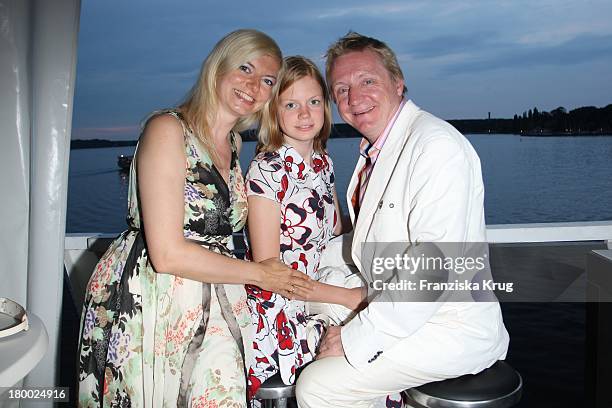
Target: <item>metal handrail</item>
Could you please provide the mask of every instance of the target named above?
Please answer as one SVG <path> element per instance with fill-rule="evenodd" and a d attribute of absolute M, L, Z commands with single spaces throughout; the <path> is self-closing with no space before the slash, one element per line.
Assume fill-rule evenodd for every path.
<path fill-rule="evenodd" d="M 590 222 L 537 223 L 515 224 L 496 224 L 487 226 L 487 241 L 494 244 L 509 243 L 568 242 L 597 241 L 604 241 L 608 243 L 608 247 L 611 248 L 612 238 L 612 221 L 594 221 Z M 66 235 L 65 244 L 65 250 L 83 250 L 92 248 L 96 241 L 100 240 L 109 242 L 119 234 L 101 233 L 71 233 Z"/>

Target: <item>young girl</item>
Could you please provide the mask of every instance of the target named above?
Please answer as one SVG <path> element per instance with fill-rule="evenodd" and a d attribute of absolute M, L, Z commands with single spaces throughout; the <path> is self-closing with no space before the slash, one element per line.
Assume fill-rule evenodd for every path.
<path fill-rule="evenodd" d="M 275 258 L 316 280 L 321 255 L 330 239 L 342 231 L 341 213 L 334 185 L 333 163 L 324 148 L 331 129 L 331 110 L 329 98 L 322 76 L 313 62 L 303 57 L 286 57 L 271 99 L 264 109 L 259 135 L 258 153 L 251 164 L 246 177 L 247 196 L 249 209 L 248 230 L 251 259 L 257 261 Z M 316 348 L 327 324 L 327 319 L 324 315 L 306 316 L 304 302 L 290 290 L 289 298 L 247 284 L 248 303 L 254 327 L 253 356 L 246 363 L 248 378 L 248 392 L 251 399 L 265 380 L 280 371 L 283 383 L 294 384 L 296 370 L 314 359 Z M 342 305 L 352 310 L 356 309 L 362 299 L 361 289 L 348 289 L 317 282 L 307 300 Z"/>

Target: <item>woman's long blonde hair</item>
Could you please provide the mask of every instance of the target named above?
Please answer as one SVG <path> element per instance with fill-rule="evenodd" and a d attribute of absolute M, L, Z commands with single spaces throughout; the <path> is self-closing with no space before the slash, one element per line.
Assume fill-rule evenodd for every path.
<path fill-rule="evenodd" d="M 256 149 L 256 153 L 263 152 L 275 151 L 283 145 L 284 141 L 283 133 L 278 120 L 278 105 L 281 94 L 297 81 L 305 77 L 310 77 L 316 80 L 321 87 L 323 95 L 324 111 L 324 123 L 319 133 L 315 138 L 313 142 L 313 149 L 318 153 L 324 153 L 327 141 L 331 132 L 331 106 L 329 93 L 324 80 L 318 68 L 310 59 L 300 56 L 289 56 L 283 61 L 283 65 L 278 74 L 277 82 L 273 90 L 271 99 L 266 104 L 263 110 L 260 125 L 258 132 L 258 144 Z"/>
<path fill-rule="evenodd" d="M 241 29 L 229 33 L 218 42 L 204 61 L 197 81 L 186 97 L 185 101 L 178 107 L 191 127 L 194 133 L 208 150 L 214 160 L 216 156 L 216 151 L 212 136 L 212 128 L 219 105 L 217 90 L 217 85 L 222 77 L 246 62 L 264 55 L 276 58 L 280 64 L 282 60 L 282 53 L 275 41 L 267 35 L 259 31 L 251 29 Z M 261 117 L 261 110 L 251 115 L 239 119 L 233 130 L 242 131 L 257 123 Z"/>

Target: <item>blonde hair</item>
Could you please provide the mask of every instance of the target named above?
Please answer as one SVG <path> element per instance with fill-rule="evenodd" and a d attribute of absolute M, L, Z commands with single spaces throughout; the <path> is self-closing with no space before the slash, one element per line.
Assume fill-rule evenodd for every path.
<path fill-rule="evenodd" d="M 365 36 L 350 30 L 347 34 L 339 39 L 329 47 L 326 53 L 326 76 L 333 99 L 333 93 L 331 89 L 331 71 L 336 59 L 351 52 L 358 52 L 368 50 L 373 52 L 378 55 L 383 65 L 389 73 L 393 80 L 397 81 L 404 80 L 402 71 L 395 54 L 387 44 L 374 38 Z M 402 96 L 405 96 L 407 89 L 405 85 L 402 92 Z"/>
<path fill-rule="evenodd" d="M 241 29 L 229 33 L 218 42 L 204 61 L 197 81 L 188 94 L 185 101 L 178 107 L 196 135 L 207 149 L 214 159 L 216 155 L 216 151 L 212 137 L 212 128 L 219 105 L 217 90 L 217 84 L 221 78 L 247 61 L 266 55 L 276 58 L 280 64 L 282 60 L 282 53 L 275 41 L 267 35 L 259 31 L 251 29 Z M 261 119 L 261 112 L 259 111 L 251 115 L 239 119 L 232 130 L 238 131 L 245 130 Z"/>
<path fill-rule="evenodd" d="M 278 114 L 278 107 L 280 96 L 285 91 L 297 81 L 306 77 L 311 77 L 320 85 L 323 93 L 324 117 L 323 125 L 313 142 L 313 150 L 322 154 L 325 150 L 326 144 L 331 132 L 332 119 L 330 97 L 322 75 L 316 65 L 310 60 L 302 56 L 290 56 L 285 59 L 279 72 L 277 82 L 272 93 L 272 97 L 266 104 L 262 112 L 262 116 L 258 133 L 258 144 L 256 150 L 257 153 L 275 151 L 283 145 L 284 141 L 284 136 L 279 123 Z"/>

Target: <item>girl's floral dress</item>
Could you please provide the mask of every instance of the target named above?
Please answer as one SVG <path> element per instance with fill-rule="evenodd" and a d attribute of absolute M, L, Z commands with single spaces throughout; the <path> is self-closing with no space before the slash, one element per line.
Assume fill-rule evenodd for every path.
<path fill-rule="evenodd" d="M 200 407 L 243 407 L 247 404 L 241 330 L 251 326 L 244 285 L 211 284 L 194 281 L 168 274 L 157 274 L 150 262 L 139 209 L 136 165 L 137 155 L 130 170 L 128 222 L 129 228 L 114 241 L 97 265 L 89 281 L 82 316 L 79 352 L 79 405 L 87 407 L 165 407 L 185 406 Z M 228 186 L 213 164 L 211 158 L 177 111 L 163 111 L 155 114 L 170 114 L 180 121 L 184 134 L 187 172 L 184 187 L 184 236 L 209 250 L 232 257 L 232 233 L 243 228 L 247 214 L 245 190 L 236 150 L 235 134 L 231 133 L 232 157 Z"/>
<path fill-rule="evenodd" d="M 312 168 L 306 164 L 298 152 L 292 146 L 284 145 L 278 151 L 261 153 L 255 157 L 250 166 L 246 178 L 247 195 L 263 196 L 280 204 L 280 259 L 287 265 L 316 279 L 321 254 L 332 237 L 337 218 L 333 197 L 334 175 L 332 162 L 327 154 L 312 153 Z M 319 316 L 305 316 L 305 302 L 289 300 L 278 294 L 262 290 L 255 286 L 247 285 L 248 304 L 251 314 L 254 336 L 252 345 L 253 354 L 247 364 L 248 395 L 252 398 L 265 380 L 279 371 L 284 384 L 295 383 L 296 370 L 314 359 L 315 351 L 327 323 Z"/>

